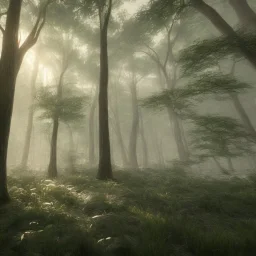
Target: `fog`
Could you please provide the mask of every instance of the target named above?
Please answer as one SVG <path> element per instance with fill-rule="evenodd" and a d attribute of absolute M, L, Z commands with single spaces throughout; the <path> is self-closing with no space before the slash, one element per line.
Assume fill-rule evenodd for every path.
<path fill-rule="evenodd" d="M 172 67 L 177 66 L 175 78 L 178 82 L 176 88 L 183 88 L 192 77 L 184 77 L 179 57 L 180 53 L 186 48 L 202 40 L 217 38 L 222 35 L 205 16 L 190 9 L 184 11 L 178 21 L 167 17 L 154 17 L 160 20 L 160 24 L 156 26 L 149 21 L 148 25 L 149 33 L 145 25 L 147 21 L 139 21 L 149 7 L 147 1 L 136 1 L 131 3 L 126 2 L 113 8 L 113 16 L 109 26 L 108 40 L 109 62 L 109 120 L 112 164 L 120 168 L 147 168 L 151 167 L 164 168 L 172 165 L 174 160 L 180 160 L 175 140 L 174 129 L 165 110 L 148 109 L 140 105 L 142 100 L 160 92 L 165 85 L 163 74 L 160 73 L 160 81 L 157 64 L 150 57 L 149 47 L 158 54 L 163 61 L 167 52 L 165 26 L 173 25 L 173 30 L 170 34 L 170 38 L 175 38 L 176 33 L 181 33 L 172 46 L 173 56 L 169 57 L 167 71 L 172 81 L 174 75 Z M 32 105 L 38 104 L 37 94 L 40 88 L 47 88 L 57 83 L 60 71 L 63 48 L 70 52 L 68 68 L 64 78 L 63 85 L 67 84 L 68 90 L 72 91 L 78 88 L 85 97 L 83 112 L 84 116 L 79 120 L 74 120 L 67 123 L 60 121 L 58 137 L 57 156 L 58 169 L 63 170 L 69 168 L 68 157 L 70 140 L 67 125 L 70 125 L 73 134 L 74 156 L 77 165 L 97 166 L 98 158 L 98 107 L 94 99 L 98 93 L 99 67 L 99 37 L 98 18 L 96 14 L 81 12 L 74 9 L 75 15 L 68 11 L 72 8 L 68 2 L 56 4 L 48 8 L 46 21 L 37 43 L 26 55 L 17 79 L 8 152 L 8 165 L 10 169 L 20 166 L 24 149 L 28 122 L 28 112 Z M 26 166 L 34 170 L 46 170 L 49 163 L 52 123 L 49 119 L 40 119 L 40 108 L 36 106 L 33 115 L 33 122 L 28 160 Z M 254 68 L 244 59 L 240 59 L 236 65 L 234 76 L 237 80 L 250 84 L 251 88 L 239 94 L 240 101 L 251 122 L 255 127 L 254 108 L 255 110 Z M 242 123 L 231 101 L 227 99 L 215 101 L 214 95 L 209 95 L 202 102 L 198 102 L 196 108 L 201 115 L 216 114 L 235 118 Z M 35 3 L 24 4 L 20 26 L 20 46 L 24 41 L 36 17 L 38 10 Z M 242 27 L 234 10 L 226 1 L 208 1 L 209 4 L 217 10 L 234 29 Z M 247 159 L 236 155 L 233 159 L 237 175 L 244 175 L 248 173 L 244 170 L 252 168 Z M 191 122 L 183 119 L 184 134 L 188 150 L 193 158 L 193 145 L 190 145 L 190 136 Z M 203 161 L 204 175 L 212 174 L 216 175 L 221 174 L 212 161 Z M 218 62 L 223 74 L 228 74 L 232 64 L 228 56 Z M 131 87 L 135 77 L 136 83 L 136 99 L 132 99 Z M 35 95 L 31 99 L 31 86 L 35 86 Z M 93 161 L 89 155 L 89 147 L 93 148 Z M 192 170 L 197 174 L 198 166 L 192 165 Z M 39 64 L 38 71 L 33 71 L 37 60 Z M 130 162 L 132 157 L 136 157 L 138 164 Z M 134 121 L 134 116 L 139 110 L 139 119 Z M 131 145 L 131 140 L 135 141 L 136 147 Z M 183 33 L 178 30 L 182 23 Z M 131 136 L 133 124 L 136 128 Z M 254 6 L 251 0 L 250 4 L 253 11 Z M 35 81 L 33 72 L 37 72 Z M 122 154 L 126 157 L 126 164 L 124 160 Z M 136 148 L 136 153 L 130 153 Z M 135 111 L 132 104 L 136 104 Z M 138 70 L 135 65 L 141 66 Z M 86 23 L 81 22 L 85 18 Z"/>
<path fill-rule="evenodd" d="M 67 255 L 71 256 L 94 255 L 171 256 L 206 255 L 245 256 L 255 255 L 256 211 L 255 201 L 256 161 L 256 85 L 256 0 L 25 0 L 0 0 L 0 246 L 0 255 Z"/>

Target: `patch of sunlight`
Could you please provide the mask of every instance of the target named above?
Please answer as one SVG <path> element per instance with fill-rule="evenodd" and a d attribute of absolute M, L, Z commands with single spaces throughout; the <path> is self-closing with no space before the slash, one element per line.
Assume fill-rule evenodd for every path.
<path fill-rule="evenodd" d="M 87 194 L 83 192 L 79 193 L 76 193 L 76 196 L 83 201 L 85 202 L 83 203 L 87 203 L 92 200 L 93 196 L 92 194 Z"/>
<path fill-rule="evenodd" d="M 112 237 L 106 237 L 108 238 L 103 238 L 98 240 L 97 243 L 101 243 L 112 239 Z"/>
<path fill-rule="evenodd" d="M 169 193 L 167 192 L 163 193 L 156 193 L 158 194 L 155 194 L 161 198 L 165 199 L 169 199 Z"/>
<path fill-rule="evenodd" d="M 107 203 L 112 204 L 121 205 L 123 204 L 123 200 L 121 200 L 118 196 L 111 194 L 107 194 L 105 195 L 106 201 Z"/>
<path fill-rule="evenodd" d="M 164 223 L 166 222 L 165 217 L 164 219 L 161 215 L 157 214 L 154 214 L 144 210 L 135 206 L 128 208 L 131 213 L 136 214 L 136 215 L 149 221 L 155 221 Z"/>

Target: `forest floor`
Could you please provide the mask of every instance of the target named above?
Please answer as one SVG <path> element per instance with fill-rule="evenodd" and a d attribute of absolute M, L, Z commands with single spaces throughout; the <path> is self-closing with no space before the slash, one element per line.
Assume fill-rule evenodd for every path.
<path fill-rule="evenodd" d="M 212 256 L 238 256 L 256 255 L 256 177 L 249 180 L 234 178 L 228 181 L 197 178 L 189 177 L 177 171 L 166 170 L 116 171 L 115 176 L 119 182 L 103 182 L 95 179 L 95 171 L 91 170 L 84 173 L 62 177 L 55 181 L 48 180 L 28 173 L 21 176 L 13 176 L 9 178 L 9 187 L 13 202 L 0 208 L 0 254 L 7 256 L 17 255 L 22 256 L 71 256 L 93 255 L 175 256 Z"/>

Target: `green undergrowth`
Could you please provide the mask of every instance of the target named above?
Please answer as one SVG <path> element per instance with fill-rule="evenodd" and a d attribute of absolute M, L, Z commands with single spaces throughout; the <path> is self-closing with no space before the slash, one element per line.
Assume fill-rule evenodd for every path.
<path fill-rule="evenodd" d="M 12 199 L 11 204 L 0 207 L 0 255 L 38 256 L 45 255 L 62 255 L 67 256 L 94 255 L 175 256 L 203 256 L 207 255 L 230 256 L 243 256 L 256 255 L 256 178 L 245 180 L 234 178 L 228 181 L 218 180 L 210 180 L 190 177 L 183 172 L 168 170 L 154 170 L 149 169 L 138 171 L 115 171 L 116 182 L 110 181 L 106 182 L 95 180 L 95 170 L 85 170 L 74 175 L 60 177 L 56 180 L 47 180 L 42 176 L 32 173 L 9 176 L 9 188 Z"/>

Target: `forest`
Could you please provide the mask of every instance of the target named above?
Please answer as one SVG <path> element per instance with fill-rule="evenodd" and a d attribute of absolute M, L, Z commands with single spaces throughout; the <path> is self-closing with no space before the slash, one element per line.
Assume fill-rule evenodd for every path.
<path fill-rule="evenodd" d="M 0 0 L 0 256 L 212 256 L 251 256 L 256 255 L 256 109 L 256 0 Z"/>

